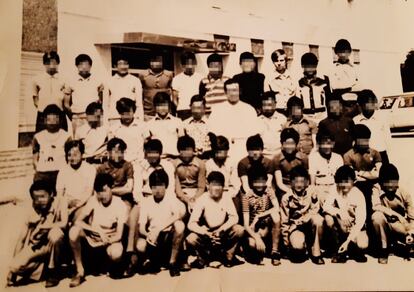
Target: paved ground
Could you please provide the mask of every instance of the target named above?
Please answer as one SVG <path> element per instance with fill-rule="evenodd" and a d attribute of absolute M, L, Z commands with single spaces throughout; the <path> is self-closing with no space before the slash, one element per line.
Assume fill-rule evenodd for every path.
<path fill-rule="evenodd" d="M 111 280 L 105 276 L 95 277 L 90 276 L 84 284 L 71 291 L 153 291 L 157 292 L 180 291 L 220 292 L 235 291 L 245 292 L 256 291 L 288 291 L 377 290 L 414 290 L 414 260 L 408 261 L 395 257 L 390 257 L 388 265 L 379 265 L 375 258 L 369 258 L 368 263 L 360 264 L 350 261 L 344 265 L 328 263 L 324 266 L 315 266 L 309 262 L 302 264 L 293 264 L 283 259 L 281 267 L 274 267 L 267 261 L 262 267 L 246 264 L 229 269 L 223 268 L 217 269 L 193 270 L 177 278 L 170 278 L 168 272 L 164 271 L 157 275 L 141 276 L 137 275 L 133 278 L 120 280 Z M 26 208 L 30 207 L 26 191 L 30 183 L 30 177 L 0 182 L 0 195 L 20 198 L 21 202 L 16 205 L 10 204 L 0 205 L 0 291 L 46 291 L 42 283 L 29 285 L 24 287 L 4 289 L 6 273 L 14 245 Z M 391 160 L 400 168 L 402 183 L 414 194 L 414 178 L 413 173 L 414 155 L 409 154 L 414 145 L 414 138 L 394 138 L 391 155 Z M 53 288 L 49 291 L 68 291 L 69 279 L 64 279 L 57 288 Z"/>

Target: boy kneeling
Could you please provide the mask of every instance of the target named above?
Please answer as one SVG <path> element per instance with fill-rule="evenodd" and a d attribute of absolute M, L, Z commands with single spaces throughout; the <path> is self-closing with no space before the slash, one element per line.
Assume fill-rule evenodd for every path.
<path fill-rule="evenodd" d="M 244 228 L 237 224 L 239 218 L 233 202 L 231 196 L 223 196 L 223 190 L 225 178 L 222 173 L 214 171 L 207 176 L 208 186 L 208 193 L 204 193 L 196 202 L 188 224 L 188 228 L 192 233 L 186 238 L 186 242 L 191 249 L 195 250 L 198 259 L 193 263 L 193 267 L 200 268 L 204 268 L 210 261 L 214 261 L 213 255 L 218 254 L 226 267 L 231 267 L 243 263 L 234 256 L 238 243 L 244 234 Z"/>
<path fill-rule="evenodd" d="M 144 272 L 156 273 L 160 271 L 160 266 L 166 254 L 169 254 L 169 269 L 171 277 L 180 276 L 180 268 L 178 265 L 178 257 L 183 245 L 185 226 L 182 219 L 186 212 L 186 208 L 184 204 L 174 196 L 166 196 L 166 191 L 168 187 L 169 181 L 167 173 L 163 169 L 159 169 L 152 172 L 149 178 L 149 184 L 153 195 L 143 199 L 140 211 L 139 228 L 139 238 L 137 242 L 137 249 L 140 256 L 148 258 L 144 265 Z"/>

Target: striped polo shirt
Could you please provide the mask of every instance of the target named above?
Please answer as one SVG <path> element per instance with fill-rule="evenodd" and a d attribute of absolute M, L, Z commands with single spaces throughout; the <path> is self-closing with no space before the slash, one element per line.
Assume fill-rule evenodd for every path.
<path fill-rule="evenodd" d="M 205 97 L 206 103 L 206 110 L 209 114 L 211 111 L 211 107 L 224 102 L 228 100 L 224 90 L 224 83 L 231 78 L 224 76 L 218 79 L 215 79 L 209 75 L 207 77 L 202 79 L 200 83 L 199 94 Z"/>

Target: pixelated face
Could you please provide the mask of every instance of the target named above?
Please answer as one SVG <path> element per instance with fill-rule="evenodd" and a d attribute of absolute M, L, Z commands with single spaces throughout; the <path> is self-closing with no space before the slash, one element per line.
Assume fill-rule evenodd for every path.
<path fill-rule="evenodd" d="M 317 70 L 317 66 L 311 65 L 305 65 L 303 66 L 302 66 L 305 78 L 306 77 L 312 77 L 316 75 Z"/>
<path fill-rule="evenodd" d="M 255 161 L 259 160 L 262 156 L 263 152 L 263 149 L 250 149 L 252 150 L 248 150 L 248 155 L 251 159 Z"/>
<path fill-rule="evenodd" d="M 348 194 L 349 192 L 352 188 L 354 184 L 354 181 L 351 179 L 344 179 L 346 180 L 341 180 L 341 181 L 337 183 L 337 186 L 338 192 L 345 194 Z"/>
<path fill-rule="evenodd" d="M 117 163 L 118 163 L 124 160 L 124 150 L 123 150 L 118 146 L 120 145 L 117 145 L 109 151 L 109 159 L 114 162 Z"/>
<path fill-rule="evenodd" d="M 53 75 L 58 72 L 58 68 L 59 66 L 58 62 L 54 59 L 50 59 L 49 62 L 45 63 L 44 65 L 47 73 L 51 75 Z"/>
<path fill-rule="evenodd" d="M 235 104 L 239 101 L 240 97 L 239 93 L 240 95 L 239 85 L 236 83 L 232 83 L 234 84 L 229 84 L 226 86 L 227 90 L 226 94 L 229 102 L 232 104 Z"/>
<path fill-rule="evenodd" d="M 159 72 L 163 70 L 163 58 L 161 56 L 157 56 L 157 57 L 150 60 L 150 66 L 151 70 L 155 72 Z"/>
<path fill-rule="evenodd" d="M 32 195 L 33 207 L 37 210 L 41 211 L 45 211 L 49 208 L 52 198 L 52 196 L 45 190 L 35 190 Z"/>
<path fill-rule="evenodd" d="M 252 59 L 243 59 L 241 63 L 241 68 L 243 72 L 248 73 L 254 71 L 256 64 L 254 60 Z"/>
<path fill-rule="evenodd" d="M 370 99 L 369 99 L 367 103 L 361 105 L 362 111 L 370 113 L 374 112 L 377 108 L 377 100 L 372 98 Z"/>
<path fill-rule="evenodd" d="M 291 116 L 293 121 L 300 121 L 302 119 L 303 115 L 303 111 L 302 107 L 298 106 L 293 106 L 291 110 Z"/>
<path fill-rule="evenodd" d="M 163 118 L 167 116 L 169 112 L 169 104 L 167 103 L 164 103 L 160 104 L 156 104 L 155 106 L 155 110 L 158 115 Z"/>
<path fill-rule="evenodd" d="M 328 103 L 328 106 L 329 114 L 330 112 L 333 116 L 337 116 L 338 117 L 342 115 L 343 111 L 343 106 L 341 102 L 337 100 L 333 100 Z"/>
<path fill-rule="evenodd" d="M 194 149 L 190 147 L 187 148 L 179 151 L 179 155 L 182 161 L 187 163 L 191 161 L 194 157 L 195 153 L 194 154 Z"/>
<path fill-rule="evenodd" d="M 337 52 L 338 60 L 339 61 L 345 63 L 349 61 L 349 58 L 351 54 L 351 51 L 347 50 L 343 50 L 345 51 L 339 51 Z"/>
<path fill-rule="evenodd" d="M 86 75 L 90 74 L 91 66 L 91 64 L 87 61 L 82 61 L 84 62 L 80 62 L 77 66 L 79 74 L 83 76 Z"/>
<path fill-rule="evenodd" d="M 197 64 L 195 60 L 191 59 L 187 59 L 185 62 L 184 66 L 183 64 L 183 69 L 186 75 L 192 75 L 195 71 L 195 69 Z"/>
<path fill-rule="evenodd" d="M 98 201 L 104 205 L 109 205 L 112 199 L 112 192 L 111 188 L 107 185 L 104 185 L 101 191 L 98 191 L 96 192 Z"/>
<path fill-rule="evenodd" d="M 192 117 L 196 119 L 197 120 L 201 119 L 204 116 L 205 112 L 205 107 L 203 103 L 204 102 L 198 101 L 192 103 L 191 108 Z"/>
<path fill-rule="evenodd" d="M 145 152 L 145 157 L 149 164 L 155 166 L 153 165 L 158 165 L 161 159 L 161 153 L 160 153 L 157 151 L 150 150 Z"/>
<path fill-rule="evenodd" d="M 134 112 L 131 108 L 129 111 L 122 112 L 120 115 L 120 117 L 122 124 L 127 124 L 127 125 L 133 122 L 134 118 Z"/>
<path fill-rule="evenodd" d="M 60 125 L 60 119 L 59 115 L 55 114 L 48 114 L 45 118 L 45 123 L 46 129 L 48 129 L 50 131 L 56 131 L 59 129 Z"/>
<path fill-rule="evenodd" d="M 252 187 L 254 191 L 258 193 L 262 193 L 266 190 L 267 184 L 267 178 L 263 177 L 261 178 L 255 178 L 252 183 Z"/>
<path fill-rule="evenodd" d="M 208 64 L 209 74 L 216 77 L 221 75 L 223 71 L 222 63 L 220 62 L 211 62 Z"/>
<path fill-rule="evenodd" d="M 384 192 L 386 192 L 388 194 L 395 194 L 395 193 L 399 187 L 399 180 L 386 180 L 380 184 Z"/>
<path fill-rule="evenodd" d="M 332 139 L 328 138 L 323 138 L 321 142 L 320 140 L 319 149 L 320 153 L 326 156 L 329 155 L 331 155 L 334 147 L 335 143 Z"/>
<path fill-rule="evenodd" d="M 269 117 L 273 115 L 276 109 L 276 103 L 274 99 L 270 98 L 262 101 L 262 113 L 267 117 Z"/>
<path fill-rule="evenodd" d="M 96 111 L 92 114 L 87 114 L 87 116 L 86 116 L 88 124 L 93 128 L 95 128 L 99 126 L 101 122 L 102 112 L 102 110 L 94 110 Z"/>
<path fill-rule="evenodd" d="M 153 197 L 156 202 L 158 202 L 162 201 L 165 196 L 166 192 L 166 188 L 167 189 L 165 184 L 157 184 L 159 185 L 152 186 L 151 189 Z"/>
<path fill-rule="evenodd" d="M 358 149 L 365 150 L 369 149 L 369 139 L 363 138 L 359 138 L 355 140 L 355 144 Z"/>
<path fill-rule="evenodd" d="M 212 199 L 217 201 L 221 199 L 222 197 L 224 188 L 222 184 L 218 182 L 213 181 L 209 183 L 209 192 L 210 196 Z"/>
<path fill-rule="evenodd" d="M 295 177 L 292 181 L 291 179 L 291 186 L 293 190 L 297 193 L 301 193 L 307 188 L 309 184 L 309 180 L 308 179 L 304 177 L 298 176 L 299 177 Z"/>
<path fill-rule="evenodd" d="M 75 167 L 81 164 L 82 160 L 82 154 L 78 147 L 74 147 L 70 149 L 68 153 L 68 162 L 71 166 L 75 166 Z"/>
<path fill-rule="evenodd" d="M 276 71 L 278 71 L 280 73 L 284 73 L 286 71 L 287 67 L 287 59 L 286 55 L 279 55 L 275 61 L 274 63 L 273 61 Z"/>
<path fill-rule="evenodd" d="M 127 74 L 129 69 L 129 65 L 128 61 L 124 60 L 118 60 L 117 65 L 116 63 L 117 72 L 121 75 L 125 75 Z"/>
<path fill-rule="evenodd" d="M 294 140 L 295 139 L 290 138 L 283 142 L 282 143 L 282 148 L 285 153 L 290 154 L 294 153 L 296 150 L 297 145 L 296 144 Z"/>
<path fill-rule="evenodd" d="M 228 155 L 228 150 L 217 150 L 214 155 L 215 155 L 215 157 L 217 161 L 221 161 L 223 162 L 227 159 Z"/>

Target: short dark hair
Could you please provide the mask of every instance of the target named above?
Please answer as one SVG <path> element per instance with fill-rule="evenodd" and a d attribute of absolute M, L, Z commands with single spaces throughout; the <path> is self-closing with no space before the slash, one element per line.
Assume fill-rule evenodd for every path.
<path fill-rule="evenodd" d="M 249 187 L 250 185 L 251 189 L 254 181 L 259 179 L 260 178 L 264 178 L 262 179 L 267 180 L 267 172 L 264 166 L 260 163 L 254 163 L 248 170 L 247 172 Z"/>
<path fill-rule="evenodd" d="M 170 104 L 171 101 L 170 98 L 169 94 L 165 92 L 157 92 L 154 97 L 153 102 L 154 105 L 160 104 L 164 104 L 166 103 Z"/>
<path fill-rule="evenodd" d="M 239 59 L 239 63 L 241 64 L 243 60 L 252 60 L 256 62 L 256 60 L 253 54 L 254 53 L 248 52 L 247 51 L 242 53 L 241 52 Z"/>
<path fill-rule="evenodd" d="M 284 55 L 286 55 L 286 52 L 282 49 L 278 49 L 274 51 L 273 51 L 271 55 L 271 58 L 272 62 L 276 62 L 279 56 Z"/>
<path fill-rule="evenodd" d="M 129 63 L 129 61 L 127 57 L 125 56 L 127 55 L 122 54 L 118 55 L 115 59 L 115 64 L 116 66 L 118 62 L 122 60 L 123 61 L 127 61 L 125 62 Z"/>
<path fill-rule="evenodd" d="M 62 114 L 62 111 L 58 106 L 54 104 L 47 105 L 43 112 L 45 118 L 49 114 L 58 115 L 60 118 Z"/>
<path fill-rule="evenodd" d="M 150 152 L 150 151 L 154 152 L 158 152 L 158 153 L 162 154 L 163 148 L 162 142 L 160 140 L 156 139 L 150 139 L 144 143 L 144 151 L 146 152 Z"/>
<path fill-rule="evenodd" d="M 110 151 L 117 146 L 123 151 L 125 151 L 127 149 L 127 145 L 122 139 L 118 138 L 115 137 L 115 138 L 110 139 L 107 144 L 107 151 Z"/>
<path fill-rule="evenodd" d="M 383 183 L 383 182 L 391 180 L 399 180 L 400 177 L 399 174 L 398 170 L 396 166 L 392 164 L 383 164 L 380 169 L 379 174 L 379 182 Z"/>
<path fill-rule="evenodd" d="M 94 189 L 96 192 L 100 192 L 104 189 L 103 188 L 105 185 L 109 187 L 110 188 L 112 188 L 114 184 L 114 178 L 108 173 L 98 173 L 95 178 L 94 183 Z"/>
<path fill-rule="evenodd" d="M 355 172 L 351 167 L 347 165 L 342 165 L 344 166 L 339 167 L 335 174 L 334 179 L 335 177 L 335 182 L 338 183 L 342 181 L 350 179 L 350 180 L 355 181 Z"/>
<path fill-rule="evenodd" d="M 225 182 L 225 178 L 223 174 L 221 172 L 217 171 L 212 171 L 207 177 L 207 181 L 210 185 L 212 182 L 216 182 L 223 186 L 224 186 Z"/>
<path fill-rule="evenodd" d="M 51 196 L 55 193 L 53 185 L 48 181 L 46 180 L 37 180 L 33 182 L 29 190 L 32 199 L 35 191 L 43 190 L 47 192 Z"/>
<path fill-rule="evenodd" d="M 205 107 L 206 103 L 206 101 L 204 97 L 200 95 L 193 95 L 191 98 L 190 102 L 190 106 L 195 102 L 202 102 L 202 103 Z"/>
<path fill-rule="evenodd" d="M 328 139 L 334 142 L 335 140 L 335 139 L 334 135 L 330 132 L 326 130 L 320 129 L 319 129 L 316 135 L 316 140 L 318 143 L 319 145 L 325 138 L 325 140 Z"/>
<path fill-rule="evenodd" d="M 212 152 L 216 152 L 222 150 L 229 150 L 229 143 L 228 139 L 224 136 L 221 135 L 217 136 L 214 134 L 210 132 L 208 135 L 210 139 Z"/>
<path fill-rule="evenodd" d="M 284 128 L 281 133 L 280 138 L 281 144 L 289 139 L 293 139 L 296 144 L 300 143 L 299 142 L 300 136 L 298 132 L 295 129 L 291 128 Z"/>
<path fill-rule="evenodd" d="M 151 61 L 157 59 L 157 57 L 162 57 L 160 58 L 164 59 L 164 53 L 160 50 L 153 50 L 150 52 L 149 61 Z"/>
<path fill-rule="evenodd" d="M 184 65 L 185 65 L 187 60 L 192 60 L 196 62 L 196 57 L 194 53 L 192 52 L 187 51 L 183 53 L 182 53 L 180 58 L 181 60 L 181 64 Z"/>
<path fill-rule="evenodd" d="M 89 55 L 85 54 L 79 54 L 75 59 L 75 64 L 77 67 L 80 63 L 85 62 L 90 62 L 88 63 L 92 66 L 93 63 L 91 57 Z"/>
<path fill-rule="evenodd" d="M 339 39 L 336 43 L 334 48 L 334 52 L 337 53 L 341 51 L 352 51 L 351 45 L 349 41 L 345 39 Z"/>
<path fill-rule="evenodd" d="M 327 99 L 327 103 L 330 103 L 332 101 L 339 101 L 342 105 L 344 102 L 344 101 L 341 94 L 337 92 L 332 92 L 334 93 L 331 93 Z"/>
<path fill-rule="evenodd" d="M 153 171 L 149 177 L 149 186 L 151 187 L 156 186 L 163 185 L 167 188 L 169 184 L 169 178 L 167 173 L 162 169 L 157 169 Z"/>
<path fill-rule="evenodd" d="M 120 115 L 121 113 L 127 112 L 132 109 L 132 110 L 135 114 L 136 108 L 136 103 L 135 101 L 131 99 L 126 97 L 123 97 L 117 101 L 116 104 L 116 109 Z"/>
<path fill-rule="evenodd" d="M 301 107 L 303 109 L 304 107 L 304 103 L 302 99 L 296 96 L 291 96 L 293 97 L 290 97 L 287 103 L 287 107 L 288 111 L 292 109 L 294 106 Z"/>
<path fill-rule="evenodd" d="M 275 101 L 276 101 L 276 93 L 273 91 L 267 91 L 261 94 L 261 98 L 262 102 L 266 100 L 271 99 Z"/>
<path fill-rule="evenodd" d="M 188 148 L 193 148 L 191 149 L 195 150 L 195 143 L 194 139 L 190 136 L 189 135 L 186 135 L 179 137 L 177 143 L 177 147 L 178 151 L 185 150 Z"/>
<path fill-rule="evenodd" d="M 259 149 L 263 150 L 264 149 L 264 145 L 263 140 L 259 134 L 254 135 L 249 137 L 248 138 L 246 142 L 246 147 L 247 151 L 251 150 L 255 150 Z"/>
<path fill-rule="evenodd" d="M 60 58 L 57 52 L 55 51 L 51 51 L 49 52 L 45 52 L 43 56 L 43 64 L 46 65 L 51 63 L 49 62 L 53 59 L 58 63 L 56 64 L 60 64 Z"/>
<path fill-rule="evenodd" d="M 366 126 L 362 124 L 357 124 L 354 126 L 353 133 L 353 138 L 354 140 L 359 139 L 370 139 L 371 137 L 371 133 L 370 129 Z"/>
<path fill-rule="evenodd" d="M 365 104 L 372 100 L 376 101 L 378 100 L 376 96 L 372 90 L 366 89 L 357 93 L 358 97 L 357 98 L 357 102 L 360 106 L 361 105 Z"/>
<path fill-rule="evenodd" d="M 291 169 L 291 170 L 289 173 L 289 175 L 292 182 L 296 177 L 303 177 L 309 180 L 310 177 L 308 172 L 306 168 L 304 166 L 300 165 L 298 165 Z"/>
<path fill-rule="evenodd" d="M 84 143 L 81 141 L 83 140 L 69 140 L 64 144 L 64 148 L 66 160 L 67 162 L 68 160 L 69 151 L 73 148 L 78 148 L 82 155 L 84 154 L 85 148 Z"/>
<path fill-rule="evenodd" d="M 316 55 L 310 52 L 306 52 L 308 53 L 303 54 L 301 58 L 301 65 L 303 66 L 308 65 L 313 66 L 317 66 L 318 64 L 318 59 Z"/>
<path fill-rule="evenodd" d="M 223 62 L 222 58 L 219 54 L 215 53 L 214 53 L 210 55 L 209 55 L 207 59 L 207 65 L 208 67 L 211 63 L 215 62 L 219 62 L 221 63 Z"/>
<path fill-rule="evenodd" d="M 226 94 L 227 92 L 227 86 L 233 84 L 238 84 L 239 86 L 239 90 L 240 88 L 240 86 L 238 81 L 232 78 L 229 79 L 224 82 L 224 90 Z"/>
<path fill-rule="evenodd" d="M 87 107 L 85 111 L 86 113 L 86 115 L 91 115 L 95 113 L 95 112 L 99 110 L 103 111 L 102 105 L 100 103 L 96 102 L 91 102 L 93 103 L 90 103 Z"/>

